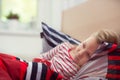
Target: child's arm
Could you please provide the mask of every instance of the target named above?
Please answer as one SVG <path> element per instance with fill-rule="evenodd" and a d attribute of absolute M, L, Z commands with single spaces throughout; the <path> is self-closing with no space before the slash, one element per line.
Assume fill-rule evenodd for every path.
<path fill-rule="evenodd" d="M 47 52 L 43 53 L 41 53 L 41 54 L 38 58 L 34 58 L 33 62 L 34 61 L 40 62 L 39 61 L 40 57 L 42 59 L 48 60 L 52 60 L 50 59 L 57 54 L 59 54 L 59 51 L 64 50 L 62 49 L 68 48 L 68 49 L 72 47 L 73 47 L 73 45 L 67 42 L 66 42 L 59 44 L 59 45 L 52 49 Z"/>
<path fill-rule="evenodd" d="M 51 60 L 52 57 L 59 53 L 59 51 L 63 49 L 63 46 L 66 46 L 67 42 L 63 42 L 65 43 L 62 43 L 58 45 L 52 49 L 44 53 L 41 53 L 39 57 L 38 58 L 34 58 L 33 62 L 34 61 L 40 62 L 39 61 L 40 57 L 41 59 L 50 60 Z"/>
<path fill-rule="evenodd" d="M 49 60 L 51 60 L 51 58 L 57 54 L 58 54 L 59 50 L 60 50 L 61 46 L 63 46 L 64 43 L 62 43 L 52 49 L 46 52 L 41 54 L 40 57 L 41 58 Z"/>
<path fill-rule="evenodd" d="M 49 61 L 49 59 L 50 61 L 52 57 L 57 54 L 60 49 L 60 45 L 61 47 L 63 43 L 64 44 L 63 42 L 62 44 L 60 44 L 52 49 L 44 53 L 41 53 L 40 56 L 33 59 L 34 62 L 41 62 L 42 61 L 43 62 L 45 60 Z"/>

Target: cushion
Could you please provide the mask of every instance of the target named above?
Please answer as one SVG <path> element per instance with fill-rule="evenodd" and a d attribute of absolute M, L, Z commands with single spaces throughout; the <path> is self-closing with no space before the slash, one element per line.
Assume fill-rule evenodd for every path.
<path fill-rule="evenodd" d="M 43 45 L 43 51 L 46 51 L 56 46 L 61 43 L 67 41 L 73 44 L 78 44 L 81 42 L 79 41 L 76 39 L 75 39 L 68 35 L 60 31 L 58 31 L 47 25 L 46 23 L 42 22 L 42 28 L 43 32 L 41 34 L 44 39 L 43 42 L 44 40 Z M 47 43 L 45 43 L 46 40 Z M 48 47 L 45 46 L 46 44 L 47 46 Z M 46 50 L 46 49 L 47 49 L 47 50 Z"/>

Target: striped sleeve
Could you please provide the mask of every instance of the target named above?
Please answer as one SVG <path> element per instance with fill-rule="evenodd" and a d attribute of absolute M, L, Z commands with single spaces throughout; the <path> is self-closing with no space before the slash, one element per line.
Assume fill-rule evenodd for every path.
<path fill-rule="evenodd" d="M 58 51 L 60 51 L 62 46 L 66 44 L 66 42 L 60 44 L 59 45 L 45 53 L 42 54 L 41 57 L 48 60 L 52 60 L 50 59 L 57 54 L 58 54 Z"/>
<path fill-rule="evenodd" d="M 68 50 L 71 49 L 72 45 L 68 43 L 64 43 L 60 48 L 61 50 L 59 52 L 58 56 L 55 56 L 54 59 L 51 60 L 52 64 L 51 63 L 51 68 L 55 70 L 57 72 L 58 72 L 63 75 L 65 80 L 67 79 L 67 80 L 77 72 L 77 68 L 75 67 L 77 67 L 76 63 L 74 63 L 72 59 L 70 57 Z"/>

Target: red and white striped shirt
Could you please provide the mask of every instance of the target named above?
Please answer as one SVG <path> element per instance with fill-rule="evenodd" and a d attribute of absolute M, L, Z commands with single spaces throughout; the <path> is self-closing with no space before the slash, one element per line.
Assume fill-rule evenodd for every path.
<path fill-rule="evenodd" d="M 57 72 L 59 72 L 64 78 L 64 80 L 66 80 L 67 78 L 67 80 L 71 77 L 75 75 L 78 70 L 77 68 L 78 66 L 74 61 L 69 52 L 69 51 L 72 47 L 72 45 L 68 42 L 64 42 L 66 43 L 63 43 L 54 48 L 47 52 L 43 54 L 42 53 L 42 58 L 47 60 L 50 61 L 51 65 L 50 64 L 50 68 Z"/>

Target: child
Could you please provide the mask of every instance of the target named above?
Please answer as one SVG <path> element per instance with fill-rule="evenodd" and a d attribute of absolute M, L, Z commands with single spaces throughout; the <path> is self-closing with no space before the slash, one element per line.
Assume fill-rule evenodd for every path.
<path fill-rule="evenodd" d="M 46 65 L 50 66 L 50 68 L 59 73 L 64 77 L 64 80 L 69 80 L 70 78 L 70 77 L 74 76 L 81 67 L 83 65 L 90 59 L 93 54 L 103 42 L 108 42 L 112 43 L 119 44 L 119 38 L 118 34 L 115 33 L 115 32 L 108 30 L 101 30 L 93 34 L 88 38 L 84 41 L 78 45 L 75 45 L 71 44 L 68 42 L 63 43 L 59 45 L 47 52 L 41 55 L 40 58 L 35 58 L 34 61 L 40 62 L 38 61 L 46 63 Z"/>

